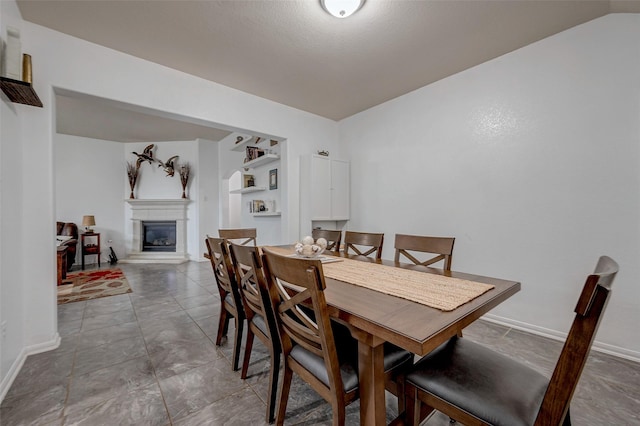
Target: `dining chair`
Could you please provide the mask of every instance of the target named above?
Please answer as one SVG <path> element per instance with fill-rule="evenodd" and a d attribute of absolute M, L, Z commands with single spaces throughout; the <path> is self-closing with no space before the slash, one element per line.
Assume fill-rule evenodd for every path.
<path fill-rule="evenodd" d="M 345 327 L 330 320 L 328 308 L 324 293 L 326 286 L 321 260 L 293 258 L 276 254 L 265 248 L 263 256 L 264 271 L 276 317 L 283 351 L 284 371 L 280 392 L 280 398 L 275 424 L 282 425 L 284 421 L 293 372 L 297 374 L 322 396 L 332 407 L 334 425 L 345 425 L 345 407 L 358 398 L 359 381 L 358 374 L 358 346 Z M 384 363 L 385 377 L 397 371 L 404 371 L 413 361 L 413 355 L 390 344 L 390 353 L 385 352 Z M 404 374 L 398 374 L 400 382 L 398 389 L 404 390 Z"/>
<path fill-rule="evenodd" d="M 207 237 L 206 242 L 209 257 L 213 270 L 221 300 L 221 306 L 216 339 L 216 345 L 220 345 L 223 337 L 227 335 L 230 314 L 234 319 L 235 325 L 232 368 L 234 371 L 238 370 L 239 360 L 244 323 L 245 316 L 240 294 L 235 275 L 229 255 L 227 243 L 224 239 L 219 238 Z"/>
<path fill-rule="evenodd" d="M 435 409 L 464 424 L 471 425 L 570 425 L 569 405 L 587 358 L 610 293 L 612 283 L 618 270 L 618 264 L 609 257 L 601 256 L 593 274 L 588 276 L 576 305 L 574 320 L 550 380 L 529 367 L 466 338 L 453 338 L 416 363 L 413 370 L 406 378 L 407 421 L 415 426 L 419 423 L 421 404 L 426 404 L 426 415 Z"/>
<path fill-rule="evenodd" d="M 361 232 L 345 231 L 344 243 L 345 245 L 344 250 L 347 255 L 351 249 L 356 255 L 368 256 L 375 253 L 375 259 L 381 259 L 382 253 L 384 234 L 382 233 L 367 233 Z M 364 248 L 359 248 L 358 246 L 368 247 L 368 250 Z"/>
<path fill-rule="evenodd" d="M 278 380 L 280 365 L 281 348 L 279 334 L 275 316 L 264 274 L 260 252 L 258 247 L 241 245 L 229 243 L 232 262 L 236 273 L 237 282 L 239 286 L 248 326 L 241 375 L 241 379 L 246 379 L 252 351 L 254 336 L 258 337 L 269 351 L 271 362 L 267 400 L 268 401 L 266 418 L 269 423 L 274 423 Z"/>
<path fill-rule="evenodd" d="M 249 244 L 256 245 L 257 232 L 256 228 L 242 228 L 238 229 L 218 229 L 219 237 L 229 241 L 235 240 L 235 242 L 239 242 L 241 245 L 245 245 Z"/>
<path fill-rule="evenodd" d="M 339 230 L 313 229 L 312 234 L 313 239 L 316 240 L 319 238 L 323 238 L 327 241 L 327 245 L 326 250 L 331 250 L 339 253 L 340 248 L 342 232 Z"/>
<path fill-rule="evenodd" d="M 455 238 L 451 237 L 439 237 L 396 234 L 395 239 L 395 261 L 399 263 L 401 255 L 417 265 L 428 266 L 440 261 L 444 261 L 444 270 L 451 271 L 452 256 Z M 416 258 L 410 251 L 424 253 L 436 254 L 436 256 L 423 261 Z"/>

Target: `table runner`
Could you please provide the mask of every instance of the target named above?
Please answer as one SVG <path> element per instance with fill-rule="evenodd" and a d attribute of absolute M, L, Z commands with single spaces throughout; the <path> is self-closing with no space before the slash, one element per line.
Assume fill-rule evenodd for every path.
<path fill-rule="evenodd" d="M 326 277 L 367 288 L 387 294 L 416 302 L 444 311 L 451 311 L 494 288 L 492 285 L 456 278 L 443 276 L 420 271 L 343 258 L 341 262 L 323 264 L 323 270 Z M 269 249 L 280 254 L 290 254 L 291 250 L 285 250 L 281 248 L 269 247 Z"/>
<path fill-rule="evenodd" d="M 340 262 L 323 265 L 324 275 L 331 278 L 423 304 L 444 311 L 451 311 L 492 289 L 495 286 L 486 284 L 413 270 L 348 259 L 344 259 L 344 262 Z"/>

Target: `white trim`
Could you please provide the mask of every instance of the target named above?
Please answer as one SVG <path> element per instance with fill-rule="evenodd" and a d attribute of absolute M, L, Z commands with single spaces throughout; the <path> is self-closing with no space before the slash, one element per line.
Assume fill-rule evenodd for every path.
<path fill-rule="evenodd" d="M 22 368 L 26 360 L 27 356 L 49 351 L 58 348 L 61 342 L 61 339 L 58 333 L 56 332 L 53 339 L 50 341 L 25 347 L 23 348 L 0 384 L 0 403 L 3 401 L 15 379 Z"/>
<path fill-rule="evenodd" d="M 567 333 L 562 333 L 557 331 L 510 319 L 490 314 L 487 314 L 482 317 L 483 320 L 493 323 L 547 338 L 562 342 L 566 341 Z M 640 363 L 640 352 L 633 351 L 625 348 L 596 341 L 595 340 L 591 348 L 595 351 Z"/>

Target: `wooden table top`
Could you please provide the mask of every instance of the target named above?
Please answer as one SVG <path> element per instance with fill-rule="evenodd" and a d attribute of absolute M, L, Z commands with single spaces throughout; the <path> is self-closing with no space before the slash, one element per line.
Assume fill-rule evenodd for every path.
<path fill-rule="evenodd" d="M 423 355 L 429 352 L 489 311 L 519 291 L 521 286 L 519 282 L 420 266 L 385 260 L 377 261 L 359 256 L 330 253 L 338 256 L 412 269 L 429 273 L 442 275 L 494 285 L 493 289 L 450 312 L 446 312 L 404 299 L 392 296 L 330 278 L 326 278 L 327 287 L 325 295 L 328 304 L 334 309 L 331 315 L 349 324 L 419 355 Z"/>
<path fill-rule="evenodd" d="M 404 299 L 396 297 L 334 279 L 326 278 L 327 287 L 325 295 L 332 316 L 349 325 L 354 326 L 374 336 L 397 345 L 418 355 L 425 355 L 489 311 L 519 291 L 521 287 L 519 282 L 427 267 L 386 260 L 376 260 L 368 257 L 345 254 L 341 252 L 327 251 L 323 254 L 410 269 L 494 285 L 491 290 L 450 312 L 446 312 Z M 293 246 L 284 245 L 277 248 L 290 248 L 293 254 Z"/>

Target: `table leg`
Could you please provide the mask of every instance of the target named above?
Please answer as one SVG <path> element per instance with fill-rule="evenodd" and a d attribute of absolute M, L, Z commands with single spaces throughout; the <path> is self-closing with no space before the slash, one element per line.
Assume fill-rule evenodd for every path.
<path fill-rule="evenodd" d="M 67 278 L 66 277 L 67 261 L 66 262 L 67 256 L 67 246 L 60 246 L 56 248 L 57 254 L 57 285 L 62 285 L 63 279 Z"/>
<path fill-rule="evenodd" d="M 62 266 L 61 277 L 62 279 L 66 279 L 67 273 L 68 264 L 67 263 L 67 253 L 66 250 L 62 256 Z"/>
<path fill-rule="evenodd" d="M 377 342 L 372 346 L 370 343 L 359 340 L 358 345 L 359 367 L 360 409 L 360 425 L 386 425 L 385 385 L 384 374 L 384 349 L 383 342 Z"/>
<path fill-rule="evenodd" d="M 62 271 L 63 265 L 63 256 L 62 252 L 58 251 L 57 254 L 57 284 L 58 286 L 62 284 L 63 275 Z"/>

